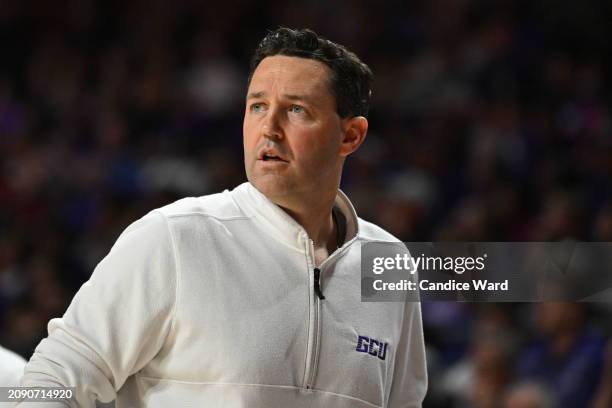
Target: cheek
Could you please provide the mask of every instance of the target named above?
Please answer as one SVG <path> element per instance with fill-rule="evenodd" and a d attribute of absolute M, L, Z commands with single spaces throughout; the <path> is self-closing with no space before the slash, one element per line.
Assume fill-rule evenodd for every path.
<path fill-rule="evenodd" d="M 248 120 L 245 118 L 243 125 L 243 144 L 245 151 L 245 155 L 248 155 L 250 152 L 250 148 L 254 146 L 256 142 L 256 128 L 253 122 Z"/>
<path fill-rule="evenodd" d="M 321 137 L 319 135 L 304 135 L 300 139 L 299 144 L 294 147 L 295 155 L 303 160 L 300 160 L 307 165 L 312 172 L 320 172 L 326 168 L 334 167 L 337 159 L 340 145 L 336 139 L 330 139 L 329 136 Z"/>

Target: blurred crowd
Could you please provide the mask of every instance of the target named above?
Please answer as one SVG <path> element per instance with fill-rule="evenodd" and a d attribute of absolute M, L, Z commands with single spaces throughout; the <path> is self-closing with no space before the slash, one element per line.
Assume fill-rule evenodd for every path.
<path fill-rule="evenodd" d="M 242 119 L 249 57 L 267 30 L 280 26 L 307 27 L 354 50 L 374 70 L 375 78 L 368 139 L 359 152 L 348 160 L 342 184 L 361 217 L 379 224 L 405 241 L 551 241 L 571 238 L 584 241 L 612 241 L 612 176 L 611 57 L 607 40 L 612 37 L 610 2 L 445 0 L 373 2 L 350 0 L 291 2 L 274 0 L 205 2 L 184 0 L 38 2 L 26 0 L 1 2 L 0 23 L 0 343 L 28 358 L 45 333 L 48 319 L 62 315 L 71 298 L 127 225 L 152 209 L 186 196 L 218 192 L 245 182 L 242 157 Z M 424 407 L 491 407 L 524 408 L 612 406 L 612 347 L 607 346 L 612 330 L 612 311 L 605 304 L 477 304 L 432 302 L 422 305 L 430 370 L 430 391 Z"/>

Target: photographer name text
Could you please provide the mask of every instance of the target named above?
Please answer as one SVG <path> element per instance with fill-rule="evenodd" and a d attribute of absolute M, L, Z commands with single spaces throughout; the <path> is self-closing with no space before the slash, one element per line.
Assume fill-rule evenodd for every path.
<path fill-rule="evenodd" d="M 373 281 L 373 288 L 377 291 L 413 291 L 417 290 L 426 291 L 509 291 L 509 282 L 507 279 L 500 282 L 495 282 L 484 279 L 474 279 L 468 282 L 459 282 L 455 280 L 451 280 L 443 282 L 431 282 L 425 279 L 416 282 L 405 279 L 397 282 L 387 282 L 380 279 Z"/>

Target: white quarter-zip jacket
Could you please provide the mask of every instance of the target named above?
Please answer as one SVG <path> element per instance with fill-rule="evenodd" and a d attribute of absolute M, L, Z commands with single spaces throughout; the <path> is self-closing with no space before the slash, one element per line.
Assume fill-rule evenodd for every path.
<path fill-rule="evenodd" d="M 118 407 L 300 408 L 312 407 L 343 408 L 404 408 L 421 406 L 427 387 L 424 344 L 420 308 L 417 302 L 361 302 L 360 246 L 367 241 L 398 242 L 393 236 L 374 225 L 357 218 L 352 205 L 341 191 L 335 202 L 347 220 L 346 242 L 318 267 L 319 283 L 324 299 L 317 297 L 313 244 L 301 226 L 248 182 L 228 192 L 196 198 L 187 198 L 154 211 L 129 226 L 76 295 L 63 317 L 49 321 L 49 336 L 40 343 L 25 370 L 22 386 L 76 386 L 77 407 L 94 407 L 94 399 L 105 402 L 116 399 Z"/>

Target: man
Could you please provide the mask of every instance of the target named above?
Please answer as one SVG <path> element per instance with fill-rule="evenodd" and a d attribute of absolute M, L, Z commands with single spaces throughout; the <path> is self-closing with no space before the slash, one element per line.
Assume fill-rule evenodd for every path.
<path fill-rule="evenodd" d="M 309 30 L 297 31 L 283 28 L 269 34 L 258 47 L 252 61 L 244 120 L 244 154 L 248 182 L 221 194 L 185 199 L 154 211 L 130 225 L 74 298 L 63 318 L 49 322 L 49 337 L 41 342 L 27 366 L 23 385 L 68 385 L 76 387 L 77 406 L 90 407 L 95 399 L 106 402 L 116 398 L 118 407 L 356 407 L 419 407 L 426 391 L 426 369 L 419 303 L 360 303 L 360 246 L 367 241 L 396 242 L 394 236 L 358 218 L 348 198 L 338 189 L 344 160 L 360 146 L 366 136 L 371 77 L 370 69 L 345 48 L 321 38 Z"/>
<path fill-rule="evenodd" d="M 23 374 L 23 370 L 26 362 L 23 358 L 15 353 L 0 346 L 0 387 L 17 386 Z"/>

